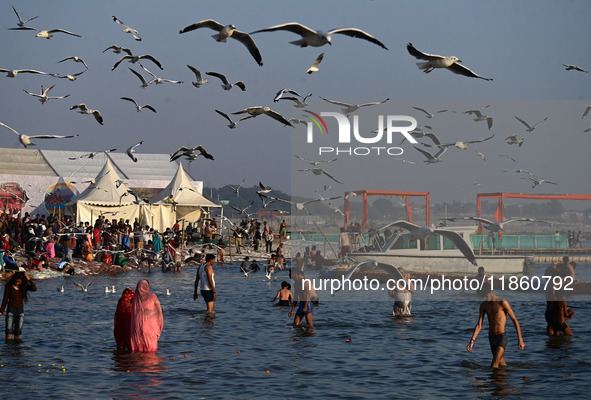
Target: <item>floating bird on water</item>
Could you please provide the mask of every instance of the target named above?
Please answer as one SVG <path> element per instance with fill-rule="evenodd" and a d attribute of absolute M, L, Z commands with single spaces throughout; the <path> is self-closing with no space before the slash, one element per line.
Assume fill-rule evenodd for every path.
<path fill-rule="evenodd" d="M 242 43 L 249 51 L 259 66 L 263 66 L 262 57 L 252 37 L 248 34 L 237 30 L 235 26 L 231 24 L 225 26 L 214 20 L 210 19 L 206 20 L 203 20 L 188 26 L 179 31 L 180 34 L 195 30 L 201 28 L 208 28 L 219 32 L 211 36 L 218 42 L 226 42 L 227 38 L 235 39 Z"/>
<path fill-rule="evenodd" d="M 0 125 L 10 130 L 19 136 L 19 140 L 22 145 L 26 148 L 30 145 L 35 145 L 35 143 L 32 143 L 31 139 L 56 139 L 71 138 L 78 137 L 78 134 L 74 135 L 63 136 L 53 135 L 35 135 L 31 136 L 23 134 L 21 134 L 14 129 L 0 121 Z"/>
<path fill-rule="evenodd" d="M 121 21 L 114 16 L 112 16 L 114 22 L 115 22 L 124 28 L 122 31 L 126 33 L 130 33 L 136 41 L 140 41 L 142 40 L 138 33 L 138 31 L 126 25 Z"/>
<path fill-rule="evenodd" d="M 202 85 L 207 83 L 208 81 L 208 79 L 202 79 L 202 76 L 200 71 L 194 67 L 190 65 L 187 65 L 188 68 L 194 73 L 196 77 L 196 81 L 191 82 L 193 85 L 194 86 L 198 88 Z"/>
<path fill-rule="evenodd" d="M 562 64 L 565 68 L 565 70 L 570 71 L 568 70 L 573 70 L 582 72 L 589 73 L 589 71 L 584 70 L 581 68 L 575 65 Z"/>
<path fill-rule="evenodd" d="M 324 57 L 324 53 L 321 53 L 307 71 L 307 74 L 311 74 L 314 72 L 320 71 L 319 70 L 318 65 L 321 63 Z"/>
<path fill-rule="evenodd" d="M 147 104 L 143 106 L 139 106 L 136 101 L 132 98 L 126 97 L 121 97 L 122 100 L 125 100 L 131 102 L 136 106 L 136 110 L 137 112 L 141 112 L 144 108 L 147 109 L 151 110 L 152 112 L 156 113 L 156 111 L 154 107 L 148 104 Z"/>
<path fill-rule="evenodd" d="M 61 287 L 57 288 L 57 292 L 58 291 L 63 293 L 65 290 L 63 284 Z"/>
<path fill-rule="evenodd" d="M 318 176 L 323 174 L 325 175 L 334 181 L 340 184 L 342 184 L 342 182 L 338 181 L 335 177 L 330 174 L 323 169 L 321 168 L 306 168 L 308 169 L 296 170 L 299 171 L 311 171 L 313 174 Z"/>
<path fill-rule="evenodd" d="M 66 98 L 70 96 L 70 94 L 63 96 L 52 97 L 48 96 L 49 92 L 53 89 L 55 85 L 53 85 L 48 88 L 44 90 L 42 85 L 41 88 L 41 93 L 39 94 L 28 92 L 27 90 L 23 89 L 24 92 L 35 97 L 38 97 L 41 103 L 44 104 L 49 100 L 52 99 L 62 99 Z"/>
<path fill-rule="evenodd" d="M 520 147 L 523 145 L 525 138 L 518 138 L 516 134 L 508 136 L 506 139 L 505 139 L 509 145 L 516 144 Z"/>
<path fill-rule="evenodd" d="M 146 79 L 138 72 L 128 67 L 129 70 L 142 82 L 141 88 L 144 89 L 149 86 L 152 82 L 153 81 L 146 81 Z"/>
<path fill-rule="evenodd" d="M 77 56 L 69 56 L 71 57 L 67 57 L 57 62 L 57 63 L 61 63 L 68 60 L 73 60 L 74 62 L 81 63 L 85 66 L 86 69 L 88 69 L 88 67 L 84 60 Z"/>
<path fill-rule="evenodd" d="M 93 283 L 91 282 L 90 282 L 87 284 L 85 286 L 77 282 L 73 282 L 73 284 L 79 288 L 81 292 L 86 292 L 88 291 L 88 287 Z"/>
<path fill-rule="evenodd" d="M 126 153 L 130 159 L 134 162 L 136 162 L 138 161 L 136 157 L 132 154 L 137 150 L 135 150 L 136 148 L 144 143 L 144 141 L 141 141 L 136 144 L 132 146 L 129 147 L 126 151 Z"/>
<path fill-rule="evenodd" d="M 333 104 L 339 105 L 344 107 L 343 111 L 348 118 L 353 112 L 354 112 L 363 107 L 382 104 L 390 100 L 388 98 L 382 101 L 371 102 L 358 104 L 353 104 L 340 101 L 332 100 L 319 97 L 323 100 Z"/>
<path fill-rule="evenodd" d="M 243 110 L 233 113 L 234 115 L 247 113 L 251 115 L 244 119 L 257 117 L 259 115 L 263 114 L 268 116 L 286 125 L 292 126 L 290 122 L 277 112 L 273 110 L 268 107 L 256 106 L 252 106 L 254 107 L 249 107 Z"/>
<path fill-rule="evenodd" d="M 446 112 L 448 111 L 447 109 L 436 111 L 436 112 L 432 114 L 426 110 L 422 108 L 416 107 L 411 107 L 424 113 L 425 113 L 427 118 L 434 118 L 435 116 L 436 115 L 440 113 Z"/>
<path fill-rule="evenodd" d="M 227 91 L 231 89 L 235 86 L 237 86 L 243 91 L 247 90 L 246 89 L 245 85 L 242 81 L 238 81 L 231 85 L 226 77 L 226 76 L 220 73 L 214 72 L 206 72 L 206 75 L 213 76 L 218 78 L 224 83 L 221 85 L 223 89 Z"/>
<path fill-rule="evenodd" d="M 421 62 L 417 63 L 418 68 L 427 73 L 431 72 L 434 68 L 445 68 L 456 74 L 458 74 L 470 77 L 491 81 L 493 79 L 481 77 L 465 66 L 459 63 L 463 61 L 454 56 L 447 56 L 449 57 L 424 53 L 419 51 L 410 43 L 408 43 L 407 48 L 408 52 L 417 59 L 426 60 L 426 62 Z"/>
<path fill-rule="evenodd" d="M 171 155 L 170 161 L 173 161 L 183 156 L 196 155 L 196 156 L 201 155 L 206 158 L 210 160 L 214 160 L 214 157 L 206 151 L 204 147 L 199 145 L 192 148 L 188 148 L 183 146 L 181 147 Z M 194 154 L 197 150 L 198 154 Z"/>
<path fill-rule="evenodd" d="M 169 289 L 166 289 L 166 295 L 169 296 L 171 295 L 171 293 Z"/>
<path fill-rule="evenodd" d="M 16 70 L 12 70 L 0 68 L 0 72 L 5 72 L 7 73 L 6 77 L 13 78 L 18 77 L 16 76 L 20 73 L 29 73 L 40 74 L 44 75 L 57 76 L 54 74 L 48 73 L 36 70 L 26 69 Z"/>
<path fill-rule="evenodd" d="M 515 116 L 516 119 L 526 126 L 528 132 L 533 132 L 539 124 L 543 123 L 544 122 L 549 118 L 547 117 L 546 117 L 542 120 L 533 125 L 533 126 L 529 124 L 525 121 Z"/>
<path fill-rule="evenodd" d="M 44 38 L 49 39 L 54 36 L 53 33 L 63 33 L 74 36 L 82 38 L 82 36 L 66 30 L 62 29 L 52 29 L 50 30 L 40 30 L 35 36 L 35 37 L 40 38 Z"/>
<path fill-rule="evenodd" d="M 380 41 L 368 33 L 356 28 L 344 28 L 334 29 L 327 31 L 313 30 L 299 23 L 291 22 L 251 32 L 251 34 L 262 32 L 270 32 L 279 30 L 283 30 L 291 32 L 301 36 L 301 38 L 289 43 L 302 47 L 312 46 L 313 47 L 320 47 L 327 44 L 332 45 L 332 34 L 341 34 L 352 37 L 366 40 L 388 50 L 388 48 Z"/>
<path fill-rule="evenodd" d="M 101 125 L 103 125 L 103 118 L 100 112 L 101 111 L 90 109 L 83 103 L 80 104 L 78 104 L 71 107 L 70 110 L 78 109 L 78 113 L 84 114 L 93 115 L 96 121 Z"/>
<path fill-rule="evenodd" d="M 440 149 L 435 155 L 433 155 L 425 150 L 415 146 L 413 146 L 413 147 L 426 157 L 425 163 L 436 163 L 444 161 L 440 158 L 447 150 L 449 146 L 445 146 Z"/>
<path fill-rule="evenodd" d="M 166 82 L 171 83 L 180 84 L 184 83 L 182 81 L 178 81 L 162 78 L 155 75 L 155 74 L 150 71 L 140 63 L 141 68 L 145 70 L 147 72 L 154 78 L 150 83 L 155 82 L 157 85 Z"/>

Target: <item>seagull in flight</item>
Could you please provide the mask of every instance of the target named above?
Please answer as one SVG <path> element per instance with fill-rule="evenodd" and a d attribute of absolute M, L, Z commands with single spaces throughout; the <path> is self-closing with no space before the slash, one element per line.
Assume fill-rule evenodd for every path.
<path fill-rule="evenodd" d="M 35 19 L 39 17 L 37 16 L 23 20 L 20 15 L 14 7 L 15 6 L 12 6 L 13 10 L 17 17 L 19 21 L 17 24 L 18 28 L 10 28 L 8 29 L 27 30 L 34 30 L 35 28 L 25 26 L 26 23 Z"/>
<path fill-rule="evenodd" d="M 235 115 L 248 113 L 250 116 L 244 119 L 257 117 L 259 115 L 263 114 L 268 116 L 286 125 L 292 126 L 290 122 L 277 112 L 273 110 L 268 107 L 256 106 L 252 106 L 254 107 L 249 107 L 240 111 L 232 113 Z"/>
<path fill-rule="evenodd" d="M 316 31 L 296 22 L 291 22 L 251 32 L 251 34 L 262 32 L 270 32 L 279 30 L 283 30 L 291 32 L 301 36 L 301 38 L 289 43 L 302 47 L 312 46 L 313 47 L 320 47 L 327 44 L 332 45 L 332 34 L 341 34 L 352 37 L 366 40 L 388 50 L 388 48 L 380 41 L 368 33 L 356 28 L 344 28 L 334 29 L 327 31 Z"/>
<path fill-rule="evenodd" d="M 85 70 L 82 71 L 78 73 L 66 75 L 52 75 L 57 78 L 62 78 L 62 79 L 66 78 L 73 82 L 74 81 L 78 78 L 77 77 L 87 71 Z"/>
<path fill-rule="evenodd" d="M 427 118 L 434 118 L 435 116 L 436 115 L 440 113 L 447 112 L 448 110 L 446 109 L 437 111 L 434 113 L 430 113 L 426 110 L 422 108 L 416 107 L 411 107 L 424 113 L 425 113 Z"/>
<path fill-rule="evenodd" d="M 146 68 L 140 63 L 141 68 L 145 70 L 148 73 L 154 78 L 150 83 L 154 82 L 157 84 L 155 85 L 161 84 L 165 82 L 178 84 L 182 84 L 183 83 L 182 81 L 178 81 L 162 78 L 157 76 Z"/>
<path fill-rule="evenodd" d="M 88 291 L 88 287 L 93 283 L 91 282 L 90 282 L 87 284 L 85 286 L 77 282 L 73 282 L 73 284 L 79 288 L 81 292 L 86 292 Z"/>
<path fill-rule="evenodd" d="M 82 158 L 87 158 L 92 159 L 97 155 L 101 153 L 105 153 L 113 152 L 117 150 L 118 149 L 114 148 L 113 149 L 102 151 L 96 152 L 92 152 L 84 154 L 78 157 L 71 157 L 68 159 L 72 160 L 76 160 Z"/>
<path fill-rule="evenodd" d="M 470 110 L 462 113 L 467 114 L 471 114 L 475 116 L 474 121 L 478 122 L 481 121 L 486 121 L 489 131 L 492 127 L 493 123 L 493 118 L 490 116 L 485 115 L 479 110 Z"/>
<path fill-rule="evenodd" d="M 508 136 L 506 139 L 508 145 L 517 144 L 520 148 L 524 142 L 525 138 L 518 138 L 516 134 Z"/>
<path fill-rule="evenodd" d="M 284 88 L 277 92 L 276 96 L 272 101 L 277 102 L 282 99 L 290 99 L 290 97 L 283 97 L 284 94 L 291 94 L 300 98 L 305 101 L 310 95 L 309 95 L 305 97 L 300 94 L 296 91 L 292 89 L 286 88 Z"/>
<path fill-rule="evenodd" d="M 125 52 L 130 55 L 132 55 L 132 53 L 130 49 L 128 48 L 121 47 L 117 45 L 111 45 L 101 52 L 103 53 L 109 50 L 113 50 L 113 53 L 118 54 Z"/>
<path fill-rule="evenodd" d="M 589 71 L 584 70 L 581 68 L 575 65 L 563 64 L 562 64 L 565 68 L 565 70 L 570 71 L 568 70 L 573 70 L 582 72 L 589 73 Z"/>
<path fill-rule="evenodd" d="M 532 189 L 536 187 L 536 186 L 540 186 L 544 183 L 552 184 L 557 185 L 557 183 L 547 180 L 540 178 L 533 176 L 535 177 L 523 177 L 520 179 L 526 179 L 532 181 L 533 183 Z"/>
<path fill-rule="evenodd" d="M 447 220 L 454 222 L 459 219 L 468 220 L 473 220 L 482 223 L 484 228 L 491 232 L 497 233 L 501 231 L 504 227 L 504 225 L 509 223 L 522 221 L 525 222 L 544 222 L 529 218 L 517 218 L 506 220 L 502 222 L 496 222 L 488 220 L 483 218 L 477 217 L 459 217 L 457 218 L 447 218 Z"/>
<path fill-rule="evenodd" d="M 230 122 L 229 126 L 228 124 L 227 126 L 231 129 L 237 128 L 236 127 L 238 122 L 239 122 L 245 119 L 251 118 L 250 116 L 244 117 L 235 122 L 225 113 L 221 111 L 216 109 L 215 111 L 220 115 Z"/>
<path fill-rule="evenodd" d="M 411 161 L 399 158 L 398 158 L 391 156 L 391 158 L 402 162 L 404 163 L 415 164 L 417 163 Z"/>
<path fill-rule="evenodd" d="M 415 146 L 413 146 L 414 148 L 426 157 L 425 163 L 430 163 L 428 164 L 441 162 L 443 161 L 440 157 L 447 151 L 448 147 L 449 146 L 444 146 L 434 155 L 433 155 L 425 150 Z"/>
<path fill-rule="evenodd" d="M 27 90 L 23 89 L 24 92 L 32 96 L 37 97 L 38 97 L 41 103 L 44 104 L 49 100 L 52 99 L 62 99 L 66 98 L 70 96 L 70 94 L 63 96 L 52 97 L 48 96 L 49 92 L 53 89 L 55 85 L 53 85 L 48 88 L 44 90 L 42 85 L 41 88 L 41 93 L 39 94 L 28 92 Z"/>
<path fill-rule="evenodd" d="M 18 77 L 16 76 L 20 73 L 32 73 L 36 74 L 49 75 L 55 77 L 57 76 L 54 74 L 44 72 L 36 70 L 29 69 L 13 70 L 6 69 L 0 68 L 0 72 L 5 72 L 7 73 L 6 77 L 13 78 Z"/>
<path fill-rule="evenodd" d="M 130 33 L 136 41 L 140 41 L 142 40 L 138 33 L 138 31 L 126 25 L 121 21 L 114 16 L 112 16 L 114 22 L 115 22 L 124 28 L 122 31 L 126 33 Z"/>
<path fill-rule="evenodd" d="M 317 166 L 323 163 L 328 163 L 333 162 L 338 160 L 338 158 L 332 159 L 333 160 L 320 161 L 316 161 L 307 159 L 294 154 L 294 158 L 295 157 L 308 163 L 314 166 Z"/>
<path fill-rule="evenodd" d="M 500 157 L 504 157 L 509 159 L 513 161 L 513 162 L 517 162 L 517 160 L 516 160 L 512 157 L 508 155 L 497 155 Z"/>
<path fill-rule="evenodd" d="M 288 200 L 280 198 L 262 195 L 260 195 L 274 201 L 277 201 L 287 203 L 293 205 L 296 209 L 301 211 L 305 209 L 309 212 L 305 207 L 306 204 L 309 204 L 314 202 L 323 201 L 320 199 L 314 199 L 302 202 L 295 202 Z"/>
<path fill-rule="evenodd" d="M 144 89 L 149 86 L 152 82 L 153 81 L 146 81 L 146 79 L 138 72 L 129 67 L 127 68 L 142 82 L 141 88 Z"/>
<path fill-rule="evenodd" d="M 343 111 L 348 118 L 353 112 L 354 112 L 363 107 L 382 104 L 390 100 L 388 98 L 382 101 L 371 102 L 359 104 L 352 104 L 334 100 L 327 99 L 320 97 L 322 99 L 330 103 L 338 105 L 343 106 Z"/>
<path fill-rule="evenodd" d="M 196 77 L 196 81 L 194 81 L 192 82 L 193 86 L 194 86 L 198 88 L 202 85 L 207 83 L 208 81 L 208 79 L 202 79 L 202 76 L 200 71 L 194 67 L 190 65 L 187 65 L 188 68 L 194 73 Z"/>
<path fill-rule="evenodd" d="M 229 206 L 240 214 L 238 215 L 242 214 L 246 215 L 248 217 L 253 214 L 249 214 L 246 210 L 248 210 L 253 204 L 252 202 L 251 204 L 244 208 L 239 208 L 231 205 Z"/>
<path fill-rule="evenodd" d="M 321 168 L 306 168 L 308 169 L 296 170 L 301 172 L 306 171 L 310 171 L 315 175 L 319 176 L 323 174 L 325 175 L 334 181 L 340 184 L 342 184 L 342 182 L 338 181 L 335 177 L 330 174 L 323 169 Z"/>
<path fill-rule="evenodd" d="M 136 162 L 138 161 L 136 157 L 132 154 L 137 150 L 135 150 L 136 148 L 144 143 L 144 141 L 141 141 L 136 144 L 129 147 L 126 151 L 126 153 L 130 159 L 134 162 Z"/>
<path fill-rule="evenodd" d="M 320 71 L 319 70 L 318 65 L 321 63 L 324 57 L 324 53 L 321 53 L 307 71 L 307 74 L 311 74 L 314 72 Z"/>
<path fill-rule="evenodd" d="M 19 136 L 19 140 L 22 145 L 26 148 L 30 145 L 35 145 L 35 143 L 32 143 L 31 139 L 54 139 L 71 138 L 78 137 L 78 134 L 74 135 L 63 136 L 53 135 L 37 135 L 31 136 L 19 133 L 11 127 L 1 122 L 0 121 L 0 125 L 10 130 Z"/>
<path fill-rule="evenodd" d="M 239 197 L 239 191 L 240 189 L 243 185 L 245 181 L 245 177 L 240 184 L 240 185 L 236 187 L 226 184 L 225 186 L 231 189 L 236 195 L 236 197 Z"/>
<path fill-rule="evenodd" d="M 82 114 L 86 114 L 93 115 L 96 121 L 101 125 L 103 125 L 103 118 L 100 112 L 101 111 L 90 109 L 83 103 L 79 104 L 78 104 L 71 107 L 70 110 L 78 109 L 78 112 Z"/>
<path fill-rule="evenodd" d="M 458 148 L 459 149 L 467 150 L 470 146 L 470 144 L 479 143 L 481 143 L 490 139 L 495 136 L 494 134 L 490 136 L 481 140 L 463 141 L 459 141 L 451 143 L 443 144 L 438 145 L 439 147 L 454 146 Z"/>
<path fill-rule="evenodd" d="M 206 158 L 210 160 L 214 160 L 214 157 L 206 151 L 204 147 L 199 145 L 192 148 L 188 148 L 183 146 L 176 151 L 172 154 L 170 160 L 171 162 L 183 156 L 189 156 L 194 155 L 196 156 L 201 155 Z M 200 152 L 196 155 L 195 152 Z"/>
<path fill-rule="evenodd" d="M 272 188 L 270 187 L 268 187 L 262 184 L 263 183 L 259 181 L 259 190 L 257 190 L 257 194 L 261 195 L 262 194 L 266 194 L 272 191 Z"/>
<path fill-rule="evenodd" d="M 57 63 L 61 63 L 68 60 L 73 60 L 73 61 L 78 63 L 82 63 L 87 70 L 88 68 L 88 67 L 84 60 L 77 56 L 69 56 L 71 57 L 67 57 L 57 62 Z"/>
<path fill-rule="evenodd" d="M 226 42 L 227 38 L 235 39 L 242 43 L 248 50 L 259 66 L 263 66 L 262 57 L 252 37 L 248 34 L 237 30 L 235 26 L 231 24 L 229 25 L 224 25 L 212 19 L 203 20 L 188 26 L 180 30 L 179 33 L 181 34 L 201 28 L 208 28 L 217 31 L 218 33 L 211 36 L 218 42 Z"/>
<path fill-rule="evenodd" d="M 247 90 L 246 89 L 245 85 L 242 81 L 238 81 L 231 85 L 226 77 L 226 76 L 220 73 L 214 72 L 206 72 L 206 75 L 213 76 L 218 78 L 224 83 L 221 85 L 223 89 L 227 91 L 231 89 L 235 86 L 237 86 L 243 91 Z"/>
<path fill-rule="evenodd" d="M 549 118 L 547 117 L 533 125 L 528 124 L 527 122 L 515 116 L 516 119 L 526 126 L 528 132 L 533 132 L 539 124 L 543 123 L 544 122 Z"/>
<path fill-rule="evenodd" d="M 66 30 L 62 29 L 52 29 L 50 30 L 40 30 L 35 36 L 35 37 L 40 38 L 44 38 L 49 39 L 54 36 L 53 33 L 63 33 L 74 36 L 82 38 L 82 36 Z"/>
<path fill-rule="evenodd" d="M 152 112 L 156 113 L 156 111 L 154 107 L 148 104 L 147 104 L 143 106 L 139 106 L 136 101 L 132 98 L 126 97 L 121 97 L 122 100 L 125 100 L 131 102 L 136 106 L 136 110 L 137 112 L 141 112 L 144 108 L 147 109 L 151 110 Z"/>
<path fill-rule="evenodd" d="M 160 62 L 151 55 L 149 54 L 138 56 L 127 54 L 119 59 L 114 65 L 111 70 L 112 70 L 116 69 L 119 64 L 124 60 L 128 60 L 132 63 L 136 63 L 142 59 L 147 59 L 151 61 L 155 64 L 162 70 L 163 70 L 163 68 Z"/>
<path fill-rule="evenodd" d="M 463 61 L 454 56 L 445 57 L 445 56 L 429 54 L 418 51 L 411 43 L 407 43 L 407 48 L 408 52 L 417 59 L 426 60 L 426 62 L 418 62 L 417 64 L 418 68 L 422 70 L 426 73 L 432 72 L 434 68 L 446 68 L 453 73 L 475 78 L 491 81 L 491 78 L 485 78 L 478 75 L 464 65 L 460 64 Z"/>

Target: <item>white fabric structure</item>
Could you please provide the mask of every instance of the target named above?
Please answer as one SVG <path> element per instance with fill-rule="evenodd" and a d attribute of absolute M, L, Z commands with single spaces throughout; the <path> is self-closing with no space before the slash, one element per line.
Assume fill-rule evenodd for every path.
<path fill-rule="evenodd" d="M 196 222 L 200 217 L 209 216 L 209 208 L 221 208 L 222 206 L 216 204 L 202 196 L 196 187 L 192 184 L 191 179 L 184 170 L 181 163 L 179 164 L 176 174 L 168 186 L 157 195 L 150 200 L 151 205 L 170 205 L 175 214 L 174 219 L 179 220 L 183 219 L 187 222 Z"/>

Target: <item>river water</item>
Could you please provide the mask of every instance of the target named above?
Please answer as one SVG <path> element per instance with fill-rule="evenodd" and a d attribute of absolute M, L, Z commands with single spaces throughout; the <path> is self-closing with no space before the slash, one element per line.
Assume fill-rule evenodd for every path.
<path fill-rule="evenodd" d="M 269 283 L 261 272 L 245 278 L 235 266 L 215 266 L 218 297 L 215 319 L 205 316 L 203 299 L 191 300 L 195 267 L 186 267 L 180 274 L 131 272 L 115 277 L 56 277 L 38 281 L 38 291 L 30 294 L 30 301 L 25 305 L 26 319 L 21 343 L 0 343 L 1 398 L 90 399 L 284 398 L 288 399 L 313 398 L 357 399 L 368 398 L 586 398 L 591 390 L 591 323 L 591 296 L 581 295 L 569 299 L 569 306 L 577 313 L 569 323 L 576 336 L 551 338 L 545 336 L 544 297 L 529 293 L 506 291 L 501 294 L 509 300 L 521 324 L 526 348 L 519 352 L 514 327 L 507 322 L 509 341 L 506 353 L 508 368 L 495 371 L 489 368 L 491 356 L 486 333 L 487 322 L 471 354 L 465 350 L 477 319 L 479 300 L 470 294 L 459 300 L 444 293 L 417 292 L 413 300 L 413 319 L 392 318 L 392 300 L 382 291 L 344 296 L 320 293 L 321 304 L 314 309 L 314 330 L 292 328 L 287 308 L 274 307 L 271 302 L 282 280 L 288 280 L 286 271 L 279 272 Z M 140 278 L 148 278 L 164 309 L 164 327 L 157 354 L 119 354 L 114 351 L 113 318 L 118 298 L 125 287 L 134 288 Z M 590 265 L 579 265 L 577 278 L 591 282 Z M 80 292 L 72 282 L 91 283 L 87 293 Z M 115 285 L 118 294 L 105 294 L 105 287 Z M 544 266 L 537 266 L 533 273 L 541 275 Z M 65 285 L 63 294 L 55 289 Z"/>

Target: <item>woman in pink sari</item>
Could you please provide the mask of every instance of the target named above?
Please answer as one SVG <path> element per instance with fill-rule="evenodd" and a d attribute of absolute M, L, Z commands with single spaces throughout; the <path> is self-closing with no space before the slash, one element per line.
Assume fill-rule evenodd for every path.
<path fill-rule="evenodd" d="M 138 282 L 134 296 L 132 305 L 131 318 L 131 348 L 132 352 L 154 352 L 158 350 L 158 340 L 161 334 L 163 327 L 163 319 L 161 306 L 157 296 L 149 291 L 150 288 L 147 280 L 143 279 Z"/>

